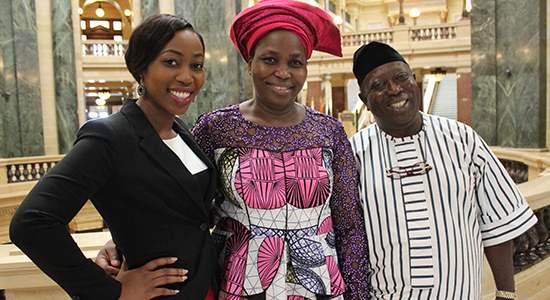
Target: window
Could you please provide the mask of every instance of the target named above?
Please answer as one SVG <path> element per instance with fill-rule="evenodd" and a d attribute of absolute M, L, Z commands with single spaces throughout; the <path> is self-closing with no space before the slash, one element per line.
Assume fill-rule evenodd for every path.
<path fill-rule="evenodd" d="M 336 5 L 331 1 L 329 1 L 329 10 L 334 13 L 336 13 Z"/>
<path fill-rule="evenodd" d="M 114 40 L 116 36 L 122 36 L 122 23 L 120 19 L 105 19 L 101 20 L 95 19 L 82 19 L 81 21 L 82 35 L 86 36 L 88 40 Z"/>
<path fill-rule="evenodd" d="M 99 26 L 101 26 L 107 29 L 111 28 L 110 27 L 110 23 L 109 21 L 95 20 L 91 20 L 89 21 L 90 25 L 90 28 L 95 28 Z"/>
<path fill-rule="evenodd" d="M 113 30 L 117 31 L 121 31 L 122 29 L 122 22 L 120 21 L 113 21 Z"/>

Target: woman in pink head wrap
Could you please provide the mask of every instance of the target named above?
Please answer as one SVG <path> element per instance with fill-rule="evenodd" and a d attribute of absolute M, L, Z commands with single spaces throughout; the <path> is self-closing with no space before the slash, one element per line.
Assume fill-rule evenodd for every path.
<path fill-rule="evenodd" d="M 340 34 L 331 17 L 323 10 L 303 2 L 291 0 L 264 0 L 240 13 L 231 26 L 230 37 L 247 63 L 254 89 L 254 98 L 201 116 L 194 127 L 193 132 L 200 146 L 218 167 L 221 179 L 221 195 L 216 201 L 213 237 L 219 249 L 222 275 L 219 299 L 368 299 L 368 287 L 364 224 L 356 194 L 355 161 L 343 126 L 335 119 L 311 109 L 295 101 L 307 77 L 307 60 L 315 49 L 342 57 Z"/>
<path fill-rule="evenodd" d="M 218 249 L 221 274 L 220 299 L 234 300 L 255 299 L 305 300 L 310 299 L 368 299 L 368 268 L 363 215 L 356 194 L 357 188 L 355 162 L 346 133 L 338 120 L 309 108 L 295 101 L 307 78 L 307 60 L 315 49 L 342 57 L 340 34 L 331 17 L 323 10 L 303 2 L 291 0 L 264 0 L 240 13 L 232 24 L 230 37 L 247 63 L 254 89 L 254 98 L 201 116 L 193 128 L 193 133 L 202 149 L 218 168 L 220 179 L 220 193 L 215 202 L 215 227 L 212 233 L 214 242 Z"/>

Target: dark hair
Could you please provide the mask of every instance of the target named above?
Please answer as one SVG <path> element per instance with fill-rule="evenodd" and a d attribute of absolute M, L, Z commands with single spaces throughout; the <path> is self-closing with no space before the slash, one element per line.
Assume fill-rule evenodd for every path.
<path fill-rule="evenodd" d="M 186 29 L 191 30 L 197 35 L 202 45 L 204 54 L 205 48 L 202 36 L 195 30 L 191 24 L 184 19 L 170 14 L 156 14 L 151 16 L 141 23 L 133 32 L 130 38 L 128 46 L 125 55 L 125 59 L 128 70 L 137 81 L 140 82 L 140 75 L 146 70 L 148 66 L 157 56 L 162 49 L 174 36 L 176 32 Z"/>

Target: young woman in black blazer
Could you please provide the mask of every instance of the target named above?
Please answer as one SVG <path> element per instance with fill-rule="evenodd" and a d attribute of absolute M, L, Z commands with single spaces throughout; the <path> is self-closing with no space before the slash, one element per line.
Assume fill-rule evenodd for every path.
<path fill-rule="evenodd" d="M 214 167 L 198 146 L 184 123 L 175 116 L 184 114 L 204 83 L 204 43 L 201 36 L 183 19 L 169 15 L 154 15 L 137 27 L 131 37 L 125 58 L 129 70 L 139 83 L 139 98 L 126 100 L 121 111 L 107 118 L 87 122 L 80 129 L 73 149 L 35 185 L 14 215 L 10 228 L 11 240 L 74 299 L 148 299 L 160 296 L 169 296 L 165 299 L 206 299 L 214 299 L 217 287 L 214 273 L 216 263 L 214 250 L 209 231 L 209 214 L 216 185 Z M 92 201 L 110 228 L 113 239 L 125 256 L 121 271 L 116 278 L 106 275 L 103 269 L 85 257 L 65 227 L 88 200 Z"/>

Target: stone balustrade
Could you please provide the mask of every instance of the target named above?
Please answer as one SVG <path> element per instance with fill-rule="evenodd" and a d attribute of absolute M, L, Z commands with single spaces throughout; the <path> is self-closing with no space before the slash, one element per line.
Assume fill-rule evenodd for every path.
<path fill-rule="evenodd" d="M 342 47 L 355 46 L 359 46 L 370 43 L 370 42 L 374 41 L 386 43 L 393 43 L 393 35 L 394 31 L 390 29 L 387 30 L 375 31 L 370 31 L 347 33 L 343 33 L 341 38 L 342 40 Z"/>
<path fill-rule="evenodd" d="M 63 155 L 48 156 L 30 157 L 6 159 L 0 159 L 0 243 L 5 243 L 9 242 L 8 232 L 9 224 L 14 213 L 27 194 L 37 181 L 59 161 L 62 159 Z M 69 225 L 69 229 L 73 232 L 79 232 L 95 230 L 102 230 L 105 224 L 91 202 L 87 202 L 79 213 Z"/>
<path fill-rule="evenodd" d="M 420 26 L 395 26 L 389 29 L 379 30 L 357 31 L 349 33 L 342 33 L 342 47 L 357 46 L 357 47 L 368 43 L 374 41 L 386 43 L 403 42 L 417 42 L 431 40 L 441 40 L 457 38 L 457 27 L 467 25 L 469 24 L 462 22 L 460 23 L 448 23 Z M 467 36 L 469 37 L 470 33 L 466 31 L 460 31 L 462 37 Z"/>
<path fill-rule="evenodd" d="M 401 42 L 416 42 L 430 40 L 435 40 L 452 39 L 457 38 L 457 34 L 462 33 L 461 36 L 470 35 L 468 31 L 456 31 L 460 27 L 469 26 L 469 22 L 460 22 L 456 23 L 445 23 L 432 25 L 416 26 L 395 26 L 389 29 L 360 31 L 342 33 L 341 41 L 342 47 L 359 46 L 375 41 L 386 43 Z M 82 56 L 89 56 L 106 57 L 111 56 L 124 56 L 128 41 L 98 40 L 89 40 L 87 41 L 82 41 Z"/>
<path fill-rule="evenodd" d="M 341 35 L 343 58 L 321 52 L 314 51 L 308 62 L 308 82 L 323 81 L 326 75 L 330 75 L 335 86 L 342 86 L 336 81 L 348 79 L 355 79 L 352 73 L 354 52 L 362 45 L 375 41 L 388 43 L 403 55 L 412 69 L 421 68 L 428 66 L 452 66 L 461 72 L 468 73 L 471 66 L 471 26 L 469 21 L 457 21 L 459 22 L 417 26 L 397 25 L 387 29 L 344 32 Z"/>
<path fill-rule="evenodd" d="M 127 47 L 128 41 L 119 41 L 119 42 L 111 40 L 91 40 L 87 41 L 82 41 L 82 56 L 97 56 L 101 57 L 114 56 L 119 56 L 123 57 L 125 53 Z"/>
<path fill-rule="evenodd" d="M 439 25 L 441 26 L 422 28 L 417 28 L 411 29 L 411 41 L 421 41 L 432 40 L 451 39 L 456 38 L 456 26 L 443 26 Z"/>
<path fill-rule="evenodd" d="M 538 219 L 537 225 L 524 234 L 514 240 L 516 251 L 514 257 L 514 262 L 516 274 L 535 265 L 550 256 L 550 189 L 547 184 L 550 184 L 550 153 L 527 149 L 514 149 L 494 147 L 493 150 L 505 167 L 512 178 L 518 186 L 534 211 Z"/>

